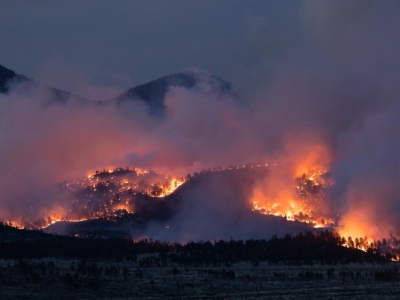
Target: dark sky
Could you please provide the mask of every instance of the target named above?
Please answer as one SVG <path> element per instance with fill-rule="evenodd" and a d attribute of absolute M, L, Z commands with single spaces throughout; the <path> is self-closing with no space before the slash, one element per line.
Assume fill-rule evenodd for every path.
<path fill-rule="evenodd" d="M 297 39 L 301 31 L 299 18 L 302 3 L 298 1 L 264 1 L 244 0 L 219 1 L 214 0 L 196 1 L 181 0 L 161 1 L 157 0 L 147 1 L 56 1 L 0 1 L 0 64 L 25 75 L 77 93 L 81 92 L 78 81 L 98 87 L 112 87 L 123 89 L 172 73 L 193 68 L 205 70 L 238 84 L 245 73 L 259 72 L 260 66 L 264 67 L 282 51 L 279 47 L 286 47 Z"/>

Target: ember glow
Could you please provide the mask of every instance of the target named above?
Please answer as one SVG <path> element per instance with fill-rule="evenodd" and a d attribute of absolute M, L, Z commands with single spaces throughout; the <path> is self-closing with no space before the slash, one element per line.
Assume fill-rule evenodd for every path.
<path fill-rule="evenodd" d="M 70 205 L 67 209 L 59 213 L 51 212 L 41 218 L 23 223 L 11 222 L 12 225 L 21 228 L 45 228 L 60 221 L 77 222 L 93 219 L 116 220 L 120 218 L 134 217 L 144 212 L 140 207 L 145 199 L 160 198 L 162 202 L 167 203 L 171 201 L 168 196 L 173 194 L 176 190 L 186 182 L 199 176 L 215 172 L 259 169 L 267 170 L 274 177 L 274 171 L 280 168 L 277 164 L 251 164 L 236 166 L 218 167 L 189 175 L 184 178 L 176 178 L 172 176 L 168 176 L 149 170 L 137 168 L 108 168 L 91 173 L 86 177 L 76 179 L 72 181 L 64 181 L 58 185 L 58 191 L 69 199 Z M 302 174 L 292 180 L 293 185 L 287 190 L 274 190 L 266 196 L 264 189 L 270 191 L 269 187 L 258 184 L 254 187 L 253 194 L 248 200 L 252 206 L 252 211 L 265 215 L 269 215 L 285 219 L 287 221 L 304 223 L 316 228 L 334 228 L 336 225 L 334 220 L 323 208 L 327 206 L 329 200 L 327 195 L 332 183 L 328 180 L 325 172 L 316 169 Z M 262 175 L 259 179 L 263 179 Z"/>
<path fill-rule="evenodd" d="M 48 216 L 44 216 L 36 220 L 30 221 L 26 221 L 25 224 L 12 222 L 13 226 L 21 228 L 39 228 L 43 229 L 59 221 L 78 222 L 93 219 L 115 220 L 128 215 L 134 215 L 137 209 L 138 202 L 142 201 L 143 197 L 158 198 L 164 198 L 171 194 L 188 179 L 186 178 L 176 178 L 160 174 L 154 171 L 137 168 L 108 168 L 93 173 L 83 178 L 78 178 L 72 181 L 65 181 L 59 184 L 57 188 L 60 193 L 66 196 L 66 200 L 70 202 L 70 206 L 66 205 L 67 209 L 61 213 L 56 213 L 50 212 Z"/>
<path fill-rule="evenodd" d="M 284 218 L 288 221 L 297 221 L 312 224 L 314 228 L 327 228 L 335 226 L 334 220 L 328 215 L 324 215 L 325 211 L 323 209 L 329 201 L 327 193 L 327 189 L 332 185 L 324 179 L 325 173 L 318 170 L 312 170 L 299 176 L 294 180 L 293 191 L 289 190 L 285 191 L 278 191 L 267 196 L 260 190 L 256 190 L 252 200 L 253 206 L 253 210 L 262 214 L 279 216 Z M 260 202 L 265 204 L 261 206 Z"/>

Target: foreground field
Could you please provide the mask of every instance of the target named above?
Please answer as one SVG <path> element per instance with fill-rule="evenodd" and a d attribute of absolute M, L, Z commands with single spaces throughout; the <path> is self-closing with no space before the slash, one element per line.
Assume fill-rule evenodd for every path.
<path fill-rule="evenodd" d="M 317 299 L 398 299 L 400 295 L 400 283 L 390 275 L 398 272 L 395 263 L 378 264 L 374 265 L 369 264 L 293 266 L 278 264 L 259 263 L 258 265 L 242 262 L 232 265 L 214 265 L 185 268 L 170 262 L 163 266 L 145 255 L 141 255 L 136 262 L 132 261 L 78 260 L 53 260 L 49 259 L 39 260 L 0 260 L 0 299 L 164 299 Z"/>

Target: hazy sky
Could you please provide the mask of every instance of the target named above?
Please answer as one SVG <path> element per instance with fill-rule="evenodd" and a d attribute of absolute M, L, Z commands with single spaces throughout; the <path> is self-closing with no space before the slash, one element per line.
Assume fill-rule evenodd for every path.
<path fill-rule="evenodd" d="M 210 0 L 198 1 L 185 0 L 119 1 L 88 0 L 84 1 L 8 1 L 0 0 L 0 64 L 27 76 L 73 92 L 81 92 L 74 87 L 78 80 L 97 86 L 110 86 L 123 89 L 172 73 L 192 68 L 202 69 L 239 84 L 241 78 L 249 73 L 258 73 L 260 66 L 264 67 L 278 56 L 283 47 L 295 42 L 300 32 L 299 11 L 302 3 L 298 1 L 231 0 L 227 1 Z"/>

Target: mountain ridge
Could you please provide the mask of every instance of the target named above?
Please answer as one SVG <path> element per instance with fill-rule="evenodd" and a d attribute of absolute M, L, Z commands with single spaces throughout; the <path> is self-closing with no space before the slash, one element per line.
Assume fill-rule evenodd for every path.
<path fill-rule="evenodd" d="M 10 90 L 9 89 L 8 83 L 12 81 L 21 81 L 19 82 L 26 81 L 30 81 L 32 80 L 22 75 L 17 74 L 16 72 L 9 69 L 0 64 L 0 93 L 6 93 Z"/>
<path fill-rule="evenodd" d="M 131 101 L 140 101 L 148 106 L 149 113 L 155 115 L 162 115 L 166 108 L 164 101 L 166 94 L 171 87 L 182 87 L 188 89 L 192 89 L 198 84 L 204 83 L 209 84 L 212 88 L 221 93 L 232 94 L 232 88 L 230 83 L 216 76 L 201 72 L 192 71 L 173 73 L 133 87 L 129 88 L 115 97 L 103 102 L 90 100 L 80 96 L 75 95 L 69 92 L 38 82 L 23 75 L 18 74 L 12 70 L 0 65 L 0 93 L 7 94 L 10 90 L 10 86 L 15 83 L 22 83 L 26 82 L 47 88 L 53 92 L 56 100 L 65 103 L 72 97 L 85 101 L 91 101 L 95 103 L 114 103 L 118 106 Z"/>
<path fill-rule="evenodd" d="M 50 86 L 36 81 L 23 75 L 18 74 L 14 71 L 5 67 L 2 65 L 0 65 L 0 94 L 7 94 L 10 90 L 11 85 L 24 83 L 29 84 L 29 87 L 42 87 L 47 89 L 52 92 L 54 96 L 56 101 L 58 101 L 62 103 L 66 103 L 70 98 L 74 97 L 82 101 L 90 101 L 83 97 L 75 95 L 67 91 Z"/>
<path fill-rule="evenodd" d="M 183 72 L 175 73 L 161 77 L 151 81 L 134 87 L 127 90 L 110 101 L 116 101 L 118 105 L 119 105 L 127 101 L 141 100 L 149 105 L 150 113 L 157 114 L 157 112 L 165 110 L 166 107 L 164 101 L 166 94 L 171 87 L 182 87 L 187 89 L 191 89 L 197 84 L 205 82 L 205 83 L 209 84 L 222 92 L 231 92 L 231 84 L 218 77 L 213 75 L 208 75 L 204 73 L 191 71 L 192 72 Z"/>

